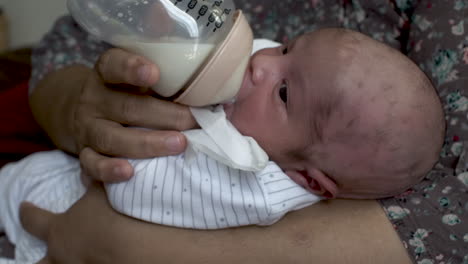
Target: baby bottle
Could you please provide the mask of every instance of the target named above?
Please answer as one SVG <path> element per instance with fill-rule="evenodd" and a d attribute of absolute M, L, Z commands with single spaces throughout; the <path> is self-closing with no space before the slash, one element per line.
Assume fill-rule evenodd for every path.
<path fill-rule="evenodd" d="M 236 10 L 232 0 L 68 0 L 68 9 L 76 21 L 86 30 L 97 38 L 116 46 L 144 56 L 157 64 L 160 69 L 160 80 L 152 89 L 159 95 L 173 101 L 192 106 L 202 106 L 225 102 L 235 97 L 240 88 L 251 52 L 253 39 L 252 32 L 245 18 L 240 10 Z"/>

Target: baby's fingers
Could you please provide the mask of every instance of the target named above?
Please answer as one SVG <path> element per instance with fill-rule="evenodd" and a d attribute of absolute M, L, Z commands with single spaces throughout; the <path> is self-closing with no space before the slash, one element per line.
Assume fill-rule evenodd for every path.
<path fill-rule="evenodd" d="M 44 241 L 44 242 L 48 242 L 48 237 L 50 229 L 51 224 L 56 215 L 48 211 L 41 209 L 37 207 L 31 203 L 27 202 L 23 202 L 20 207 L 20 220 L 25 230 L 36 237 Z"/>

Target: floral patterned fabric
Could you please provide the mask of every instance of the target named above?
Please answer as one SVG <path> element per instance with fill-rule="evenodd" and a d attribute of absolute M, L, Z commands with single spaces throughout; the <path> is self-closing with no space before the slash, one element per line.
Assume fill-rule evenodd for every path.
<path fill-rule="evenodd" d="M 416 62 L 431 79 L 438 91 L 446 113 L 447 130 L 445 143 L 441 153 L 439 162 L 420 184 L 398 197 L 381 201 L 409 253 L 417 263 L 468 263 L 468 118 L 468 38 L 464 28 L 468 25 L 468 1 L 464 0 L 446 1 L 437 1 L 424 0 L 416 2 L 407 1 L 403 7 L 407 13 L 411 11 L 409 40 L 407 44 L 408 56 Z"/>
<path fill-rule="evenodd" d="M 279 1 L 263 0 L 235 0 L 238 8 L 243 9 L 251 23 L 255 36 L 285 42 L 303 33 L 325 27 L 344 27 L 354 29 L 386 43 L 405 53 L 419 65 L 432 80 L 438 90 L 446 112 L 447 134 L 440 161 L 421 183 L 397 197 L 380 200 L 382 206 L 393 224 L 414 263 L 463 263 L 468 264 L 468 39 L 465 27 L 468 27 L 468 0 L 283 0 Z M 53 70 L 76 63 L 92 66 L 100 54 L 110 46 L 103 44 L 81 31 L 70 17 L 64 17 L 57 22 L 54 28 L 43 40 L 34 52 L 33 59 L 33 76 L 30 83 L 31 90 L 43 76 Z"/>

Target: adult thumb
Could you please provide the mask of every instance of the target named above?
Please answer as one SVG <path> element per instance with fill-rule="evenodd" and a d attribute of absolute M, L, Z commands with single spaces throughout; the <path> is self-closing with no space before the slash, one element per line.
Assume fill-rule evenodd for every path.
<path fill-rule="evenodd" d="M 50 226 L 53 220 L 56 215 L 55 214 L 37 207 L 31 203 L 27 202 L 23 202 L 20 207 L 20 220 L 25 230 L 36 237 L 46 242 L 48 237 Z"/>

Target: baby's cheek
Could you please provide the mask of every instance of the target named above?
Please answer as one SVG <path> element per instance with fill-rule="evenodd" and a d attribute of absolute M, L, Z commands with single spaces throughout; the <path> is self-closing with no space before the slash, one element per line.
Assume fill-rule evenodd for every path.
<path fill-rule="evenodd" d="M 249 94 L 249 86 L 248 88 L 246 84 L 242 85 L 240 89 L 239 90 L 239 91 L 236 96 L 236 101 L 243 101 L 247 99 Z"/>
<path fill-rule="evenodd" d="M 233 125 L 241 134 L 245 136 L 249 136 L 254 137 L 256 133 L 252 126 L 250 121 L 241 115 L 239 115 L 236 113 L 235 112 L 230 121 Z"/>

